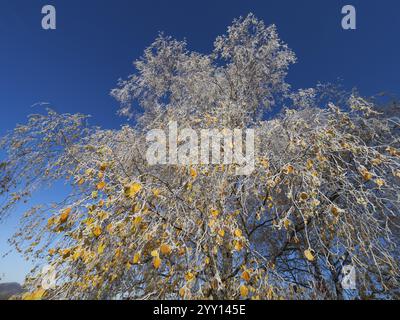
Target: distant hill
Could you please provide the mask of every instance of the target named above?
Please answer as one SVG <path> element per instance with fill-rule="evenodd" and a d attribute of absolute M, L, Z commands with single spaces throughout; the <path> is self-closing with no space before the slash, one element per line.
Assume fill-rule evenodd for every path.
<path fill-rule="evenodd" d="M 20 284 L 13 282 L 15 283 L 0 283 L 0 300 L 5 300 L 9 299 L 13 295 L 22 293 L 24 291 L 21 286 Z"/>

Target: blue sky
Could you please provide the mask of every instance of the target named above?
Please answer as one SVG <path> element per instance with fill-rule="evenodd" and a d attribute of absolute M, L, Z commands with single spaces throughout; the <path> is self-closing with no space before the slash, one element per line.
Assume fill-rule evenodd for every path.
<path fill-rule="evenodd" d="M 144 1 L 120 0 L 45 0 L 0 0 L 0 11 L 0 135 L 4 134 L 18 123 L 22 123 L 30 113 L 42 111 L 41 107 L 30 107 L 37 102 L 48 102 L 59 112 L 79 112 L 93 115 L 91 123 L 108 128 L 117 128 L 127 120 L 115 115 L 118 105 L 109 95 L 110 89 L 114 88 L 118 79 L 126 77 L 133 71 L 132 63 L 154 39 L 160 30 L 179 39 L 186 38 L 190 49 L 202 52 L 211 52 L 214 38 L 223 33 L 234 18 L 252 12 L 267 24 L 276 23 L 281 37 L 297 55 L 298 63 L 289 70 L 288 82 L 295 88 L 313 87 L 318 81 L 325 82 L 343 79 L 343 85 L 349 89 L 355 86 L 365 95 L 371 95 L 383 91 L 388 91 L 398 96 L 400 91 L 400 43 L 398 39 L 400 28 L 400 2 L 396 0 L 324 0 L 174 0 L 164 1 L 148 0 Z M 17 254 L 13 253 L 8 257 L 0 260 L 0 281 L 22 281 L 29 266 Z M 47 32 L 41 28 L 41 7 L 47 4 L 55 5 L 57 12 L 57 30 Z M 355 5 L 357 12 L 357 30 L 342 30 L 341 25 L 341 8 L 346 4 Z M 16 225 L 19 211 L 0 226 L 0 255 L 9 249 L 5 241 L 12 233 Z M 35 201 L 50 201 L 49 191 L 37 195 Z"/>

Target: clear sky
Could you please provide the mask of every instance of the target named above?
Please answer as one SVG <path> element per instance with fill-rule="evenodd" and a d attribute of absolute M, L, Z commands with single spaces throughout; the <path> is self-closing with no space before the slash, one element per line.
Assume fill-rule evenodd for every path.
<path fill-rule="evenodd" d="M 298 63 L 289 70 L 288 82 L 295 88 L 313 87 L 317 82 L 333 82 L 340 77 L 348 89 L 356 86 L 363 95 L 371 95 L 383 91 L 388 91 L 398 96 L 400 92 L 400 40 L 400 2 L 396 0 L 222 0 L 134 0 L 0 0 L 0 135 L 4 134 L 18 123 L 22 123 L 30 113 L 42 111 L 41 107 L 30 107 L 37 102 L 49 102 L 57 112 L 79 112 L 93 115 L 91 123 L 108 128 L 117 128 L 126 120 L 115 115 L 118 105 L 109 95 L 110 89 L 114 88 L 119 77 L 124 78 L 133 71 L 132 63 L 154 39 L 160 30 L 179 39 L 186 38 L 190 49 L 202 52 L 211 52 L 214 38 L 223 33 L 234 18 L 253 12 L 267 24 L 276 23 L 281 37 L 297 55 Z M 0 281 L 22 281 L 29 266 L 13 251 L 9 257 L 0 260 Z M 41 28 L 41 8 L 47 4 L 55 5 L 57 12 L 57 30 L 46 31 Z M 354 5 L 357 11 L 357 30 L 343 30 L 341 26 L 341 8 L 348 3 Z M 9 250 L 5 240 L 13 233 L 20 209 L 4 223 L 0 225 L 0 255 Z M 48 190 L 36 196 L 35 201 L 50 201 L 55 193 Z"/>

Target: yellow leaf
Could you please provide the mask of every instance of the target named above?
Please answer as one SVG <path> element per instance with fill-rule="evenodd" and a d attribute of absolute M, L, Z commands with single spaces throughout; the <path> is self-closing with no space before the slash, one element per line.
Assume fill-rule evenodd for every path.
<path fill-rule="evenodd" d="M 364 180 L 368 181 L 372 179 L 372 175 L 366 168 L 362 167 L 360 168 L 359 169 L 359 170 L 364 179 Z"/>
<path fill-rule="evenodd" d="M 212 215 L 212 216 L 217 217 L 219 214 L 220 213 L 219 210 L 215 209 L 211 209 L 211 211 L 210 211 Z"/>
<path fill-rule="evenodd" d="M 24 300 L 41 300 L 46 291 L 45 289 L 41 288 L 38 289 L 32 293 L 24 294 L 22 298 Z"/>
<path fill-rule="evenodd" d="M 285 171 L 286 174 L 292 174 L 294 172 L 294 168 L 293 166 L 289 164 L 289 165 L 286 166 Z"/>
<path fill-rule="evenodd" d="M 111 223 L 106 226 L 106 231 L 110 233 L 111 233 L 111 232 L 113 228 L 112 224 Z"/>
<path fill-rule="evenodd" d="M 161 263 L 161 259 L 157 256 L 155 258 L 154 256 L 153 263 L 154 268 L 158 269 L 160 267 Z"/>
<path fill-rule="evenodd" d="M 340 213 L 342 210 L 335 206 L 332 206 L 331 209 L 331 213 L 336 217 L 338 217 Z"/>
<path fill-rule="evenodd" d="M 248 282 L 249 280 L 250 282 L 250 273 L 246 270 L 244 271 L 243 272 L 241 276 L 241 278 Z"/>
<path fill-rule="evenodd" d="M 207 257 L 205 259 L 205 264 L 209 265 L 208 264 L 210 263 L 210 259 L 211 258 Z"/>
<path fill-rule="evenodd" d="M 241 285 L 243 286 L 240 286 L 240 293 L 243 298 L 247 297 L 249 292 L 249 290 L 245 285 Z"/>
<path fill-rule="evenodd" d="M 98 254 L 102 254 L 103 253 L 106 246 L 105 243 L 101 243 L 98 248 Z"/>
<path fill-rule="evenodd" d="M 56 218 L 54 217 L 52 217 L 48 219 L 47 226 L 50 227 L 54 225 L 55 223 Z"/>
<path fill-rule="evenodd" d="M 70 208 L 66 208 L 62 213 L 60 216 L 60 223 L 64 223 L 66 222 L 68 218 L 70 213 L 73 210 Z"/>
<path fill-rule="evenodd" d="M 290 220 L 286 218 L 284 221 L 284 226 L 286 230 L 288 230 L 290 225 L 291 225 L 291 221 Z"/>
<path fill-rule="evenodd" d="M 97 237 L 101 235 L 102 231 L 101 227 L 97 226 L 96 226 L 93 231 L 93 234 Z"/>
<path fill-rule="evenodd" d="M 99 182 L 97 185 L 97 189 L 100 190 L 104 189 L 104 188 L 106 185 L 107 184 L 103 181 Z"/>
<path fill-rule="evenodd" d="M 383 179 L 379 178 L 375 180 L 375 183 L 380 187 L 382 187 L 385 183 L 385 181 Z"/>
<path fill-rule="evenodd" d="M 304 254 L 307 260 L 312 261 L 314 261 L 315 258 L 313 254 L 311 249 L 308 249 L 304 251 Z"/>
<path fill-rule="evenodd" d="M 382 161 L 379 157 L 374 159 L 371 161 L 371 163 L 372 165 L 377 166 L 381 164 L 382 162 Z"/>
<path fill-rule="evenodd" d="M 100 170 L 103 171 L 105 171 L 107 169 L 108 165 L 107 163 L 102 163 L 100 166 Z"/>
<path fill-rule="evenodd" d="M 136 225 L 139 225 L 141 222 L 143 218 L 141 216 L 137 216 L 137 218 L 136 216 L 133 223 Z"/>
<path fill-rule="evenodd" d="M 74 252 L 72 257 L 73 261 L 75 261 L 79 259 L 82 253 L 83 252 L 79 249 L 76 249 L 78 250 L 74 250 L 76 251 Z"/>
<path fill-rule="evenodd" d="M 236 229 L 234 232 L 234 235 L 237 237 L 241 237 L 242 235 L 242 231 L 240 229 Z"/>
<path fill-rule="evenodd" d="M 189 282 L 190 281 L 192 281 L 195 277 L 195 275 L 191 272 L 190 271 L 186 273 L 185 276 L 185 280 Z"/>
<path fill-rule="evenodd" d="M 78 185 L 80 185 L 84 184 L 85 181 L 84 178 L 80 178 L 78 182 Z"/>
<path fill-rule="evenodd" d="M 158 251 L 157 250 L 153 250 L 151 253 L 151 256 L 156 257 L 160 256 L 159 255 Z"/>
<path fill-rule="evenodd" d="M 127 197 L 134 198 L 136 195 L 142 188 L 141 184 L 136 182 L 134 183 L 133 183 L 128 186 L 126 186 L 124 192 Z"/>
<path fill-rule="evenodd" d="M 306 168 L 309 170 L 311 170 L 313 167 L 313 161 L 310 159 L 307 160 Z"/>
<path fill-rule="evenodd" d="M 197 171 L 193 168 L 190 169 L 190 174 L 192 178 L 196 178 L 197 176 Z"/>
<path fill-rule="evenodd" d="M 160 249 L 161 253 L 165 255 L 170 254 L 172 250 L 170 246 L 167 244 L 161 244 Z"/>
<path fill-rule="evenodd" d="M 224 237 L 225 233 L 226 232 L 222 229 L 221 228 L 218 232 L 218 235 L 222 237 Z"/>
<path fill-rule="evenodd" d="M 186 289 L 182 287 L 181 289 L 180 287 L 179 294 L 183 299 L 184 295 L 185 297 Z"/>
<path fill-rule="evenodd" d="M 139 262 L 140 258 L 140 253 L 135 253 L 133 260 L 133 263 L 136 264 Z"/>
<path fill-rule="evenodd" d="M 61 251 L 61 256 L 62 254 L 63 258 L 67 258 L 69 255 L 70 257 L 71 249 L 67 248 L 62 250 Z"/>
<path fill-rule="evenodd" d="M 400 151 L 399 153 L 396 148 L 392 147 L 387 147 L 386 150 L 387 151 L 391 154 L 390 155 L 394 156 L 398 156 L 400 155 Z"/>
<path fill-rule="evenodd" d="M 236 251 L 241 251 L 243 247 L 242 243 L 240 242 L 242 241 L 235 241 L 234 243 L 234 247 Z"/>

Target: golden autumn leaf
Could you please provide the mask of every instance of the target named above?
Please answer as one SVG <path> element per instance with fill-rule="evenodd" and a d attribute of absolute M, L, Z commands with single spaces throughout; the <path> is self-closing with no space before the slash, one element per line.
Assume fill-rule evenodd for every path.
<path fill-rule="evenodd" d="M 242 272 L 241 277 L 243 279 L 248 282 L 250 281 L 250 273 L 246 270 Z"/>
<path fill-rule="evenodd" d="M 243 249 L 243 245 L 241 241 L 235 241 L 234 243 L 234 247 L 236 251 L 241 251 Z"/>
<path fill-rule="evenodd" d="M 308 249 L 304 251 L 304 256 L 305 256 L 307 260 L 312 261 L 314 261 L 315 258 L 311 249 Z"/>
<path fill-rule="evenodd" d="M 140 216 L 136 216 L 138 217 L 135 217 L 133 222 L 135 226 L 136 224 L 136 226 L 138 225 L 142 222 L 143 218 Z"/>
<path fill-rule="evenodd" d="M 182 298 L 184 297 L 186 293 L 186 290 L 183 286 L 181 289 L 180 287 L 179 294 Z"/>
<path fill-rule="evenodd" d="M 385 180 L 384 180 L 380 178 L 376 179 L 374 182 L 379 186 L 377 187 L 381 187 L 385 185 Z"/>
<path fill-rule="evenodd" d="M 332 206 L 331 209 L 331 213 L 336 217 L 338 217 L 342 210 L 339 208 L 335 206 Z"/>
<path fill-rule="evenodd" d="M 400 154 L 400 153 L 399 150 L 398 152 L 396 148 L 392 147 L 387 147 L 386 150 L 391 156 L 399 156 Z"/>
<path fill-rule="evenodd" d="M 284 226 L 286 230 L 288 230 L 290 225 L 291 225 L 291 221 L 290 220 L 286 218 L 285 220 L 284 218 Z"/>
<path fill-rule="evenodd" d="M 103 181 L 99 182 L 97 185 L 97 189 L 100 190 L 104 189 L 104 188 L 106 185 L 107 184 Z"/>
<path fill-rule="evenodd" d="M 122 250 L 120 247 L 115 250 L 115 256 L 114 254 L 115 258 L 119 258 L 122 254 Z"/>
<path fill-rule="evenodd" d="M 140 257 L 140 253 L 135 253 L 133 259 L 133 263 L 135 264 L 139 263 Z"/>
<path fill-rule="evenodd" d="M 110 233 L 112 232 L 113 226 L 111 223 L 106 226 L 106 231 Z"/>
<path fill-rule="evenodd" d="M 248 286 L 242 285 L 240 287 L 240 293 L 243 298 L 246 298 L 247 297 L 249 293 L 249 289 L 246 287 Z"/>
<path fill-rule="evenodd" d="M 69 257 L 71 253 L 71 249 L 70 248 L 66 248 L 66 249 L 61 250 L 61 254 L 64 259 L 65 259 Z"/>
<path fill-rule="evenodd" d="M 134 198 L 138 192 L 142 189 L 142 185 L 139 183 L 135 182 L 125 187 L 124 191 L 125 195 L 126 196 L 130 198 Z"/>
<path fill-rule="evenodd" d="M 96 226 L 93 230 L 93 235 L 97 237 L 99 237 L 101 235 L 102 231 L 101 227 L 100 226 Z"/>
<path fill-rule="evenodd" d="M 289 164 L 290 165 L 287 165 L 285 169 L 285 173 L 288 174 L 288 175 L 293 173 L 294 172 L 294 168 L 293 166 Z"/>
<path fill-rule="evenodd" d="M 196 178 L 197 176 L 197 172 L 194 168 L 190 168 L 190 174 L 192 178 Z"/>
<path fill-rule="evenodd" d="M 379 157 L 374 159 L 371 161 L 371 163 L 373 166 L 377 166 L 383 163 L 382 159 Z"/>
<path fill-rule="evenodd" d="M 234 234 L 236 237 L 241 237 L 242 235 L 242 231 L 239 229 L 235 229 Z"/>
<path fill-rule="evenodd" d="M 217 217 L 219 214 L 220 213 L 218 209 L 211 209 L 210 212 L 213 217 Z"/>
<path fill-rule="evenodd" d="M 74 261 L 78 260 L 81 256 L 82 255 L 82 251 L 80 249 L 76 249 L 78 250 L 75 250 L 72 256 L 73 261 Z"/>
<path fill-rule="evenodd" d="M 160 266 L 162 261 L 161 260 L 159 257 L 160 256 L 156 256 L 155 258 L 154 256 L 153 263 L 154 268 L 158 269 Z"/>
<path fill-rule="evenodd" d="M 309 170 L 311 170 L 313 167 L 313 161 L 310 159 L 308 159 L 306 164 L 306 168 Z"/>
<path fill-rule="evenodd" d="M 222 229 L 221 228 L 218 232 L 218 235 L 222 237 L 224 237 L 225 233 L 226 232 Z"/>
<path fill-rule="evenodd" d="M 46 292 L 46 290 L 42 288 L 40 288 L 35 291 L 31 293 L 27 293 L 22 296 L 22 299 L 25 300 L 41 300 L 44 295 Z"/>
<path fill-rule="evenodd" d="M 54 217 L 52 217 L 48 219 L 47 225 L 49 228 L 55 224 L 56 220 L 56 218 Z"/>
<path fill-rule="evenodd" d="M 190 281 L 192 281 L 195 277 L 195 275 L 191 272 L 190 271 L 186 273 L 185 276 L 185 280 L 189 282 Z"/>
<path fill-rule="evenodd" d="M 161 244 L 160 248 L 160 252 L 165 255 L 170 254 L 172 251 L 171 247 L 167 244 L 163 244 L 165 243 Z"/>
<path fill-rule="evenodd" d="M 100 243 L 99 247 L 98 248 L 98 254 L 102 254 L 103 253 L 106 246 L 105 243 Z"/>
<path fill-rule="evenodd" d="M 152 252 L 151 250 L 151 256 L 156 257 L 160 256 L 159 255 L 158 251 L 157 250 L 153 250 Z"/>
<path fill-rule="evenodd" d="M 366 168 L 362 167 L 358 169 L 360 170 L 359 171 L 362 176 L 363 176 L 364 180 L 368 181 L 372 179 L 373 176 L 372 175 Z"/>
<path fill-rule="evenodd" d="M 72 210 L 71 208 L 67 208 L 61 213 L 60 218 L 60 223 L 64 223 L 66 222 L 68 218 L 70 213 Z"/>

